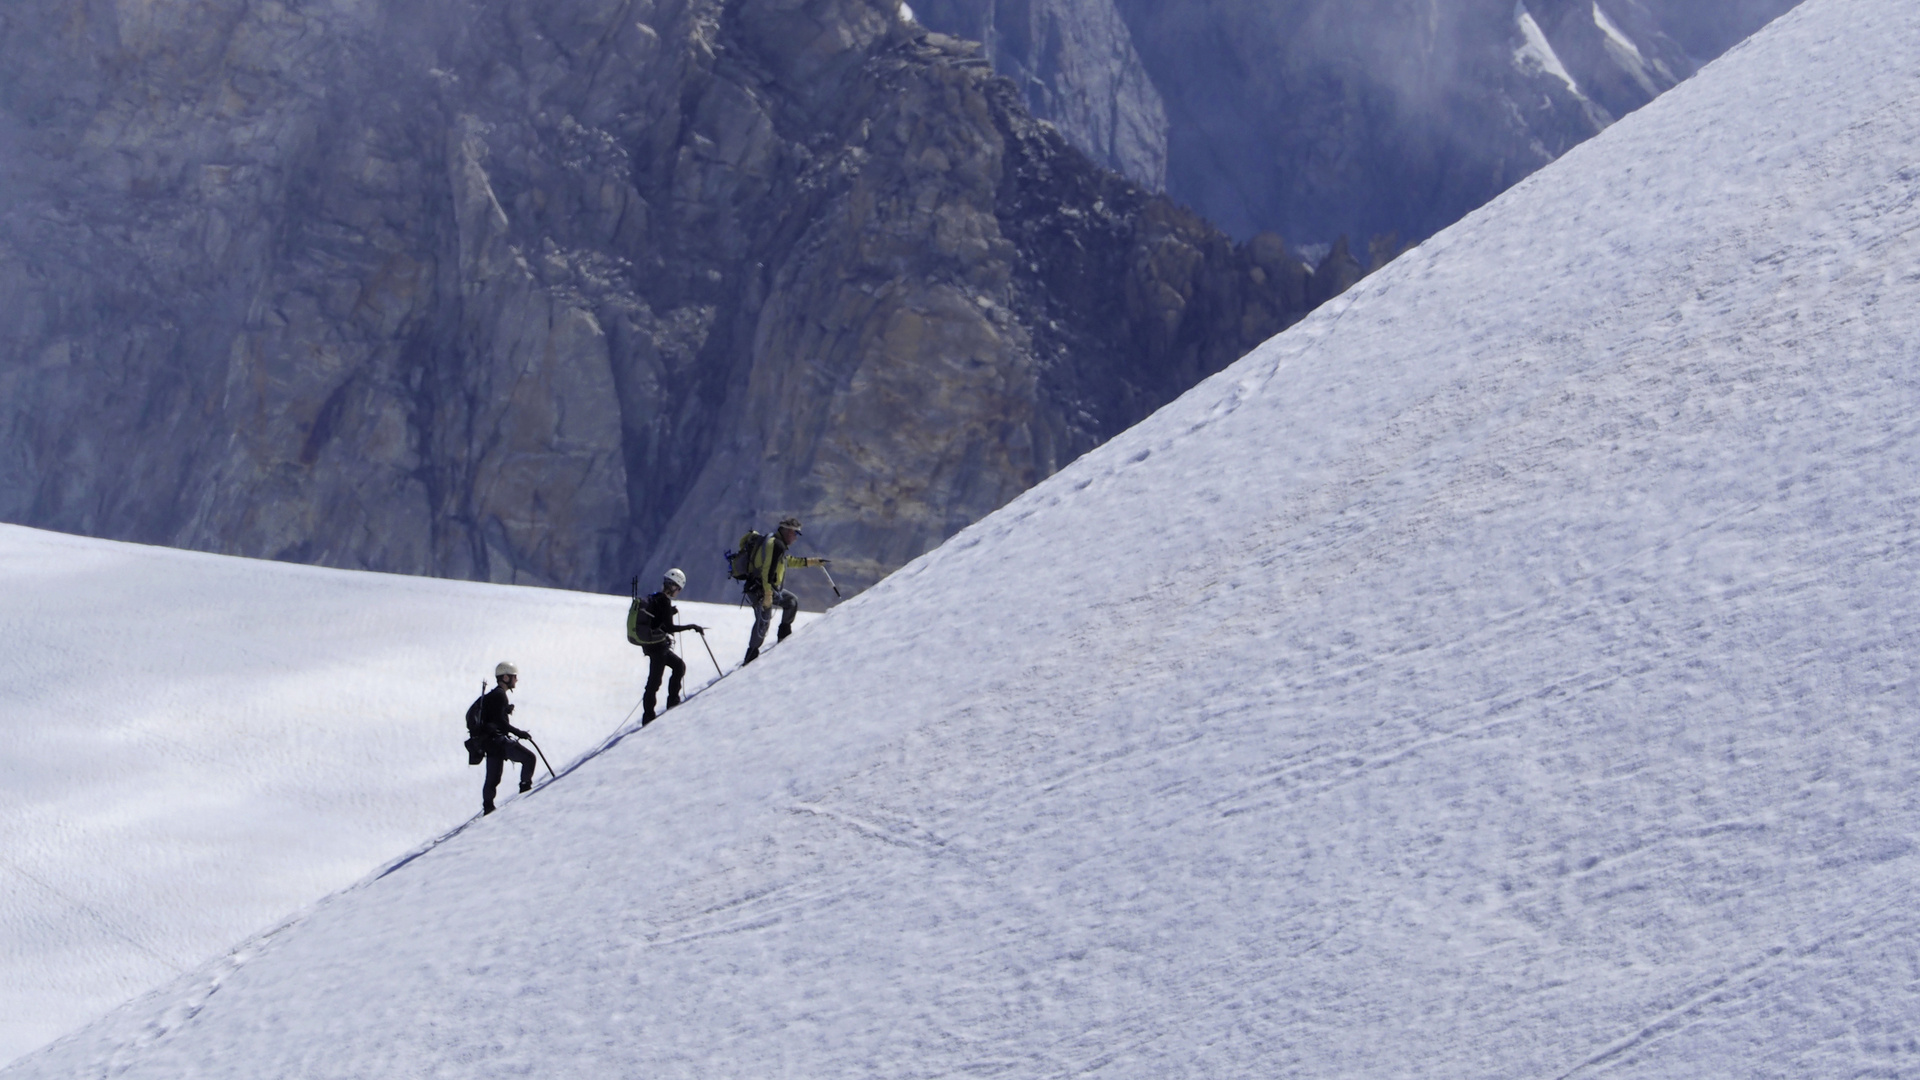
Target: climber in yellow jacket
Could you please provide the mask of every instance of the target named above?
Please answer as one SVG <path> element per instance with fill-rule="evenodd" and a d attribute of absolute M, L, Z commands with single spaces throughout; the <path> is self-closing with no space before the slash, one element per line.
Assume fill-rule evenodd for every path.
<path fill-rule="evenodd" d="M 744 587 L 746 596 L 754 608 L 754 623 L 743 665 L 757 659 L 771 620 L 774 606 L 778 605 L 783 612 L 776 640 L 783 640 L 791 634 L 799 606 L 798 597 L 783 588 L 786 569 L 830 565 L 830 559 L 793 556 L 788 554 L 791 545 L 801 534 L 801 521 L 789 516 L 748 555 L 748 571 Z"/>

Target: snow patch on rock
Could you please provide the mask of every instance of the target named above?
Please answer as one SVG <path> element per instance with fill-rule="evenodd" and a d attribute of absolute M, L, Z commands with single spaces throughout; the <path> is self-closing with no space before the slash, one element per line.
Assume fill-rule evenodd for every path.
<path fill-rule="evenodd" d="M 1513 52 L 1515 63 L 1524 73 L 1535 74 L 1543 72 L 1561 80 L 1571 92 L 1584 98 L 1579 86 L 1555 51 L 1546 35 L 1523 3 L 1517 0 L 1515 7 L 1515 17 L 1521 36 L 1521 42 Z"/>

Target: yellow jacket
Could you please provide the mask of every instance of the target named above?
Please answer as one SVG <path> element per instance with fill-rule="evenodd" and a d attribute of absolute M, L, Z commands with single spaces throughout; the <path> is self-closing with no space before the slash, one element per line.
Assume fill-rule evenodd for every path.
<path fill-rule="evenodd" d="M 775 532 L 761 543 L 752 560 L 749 577 L 745 587 L 747 591 L 765 594 L 782 589 L 786 568 L 804 568 L 823 564 L 824 560 L 797 556 L 789 556 L 787 546 Z"/>

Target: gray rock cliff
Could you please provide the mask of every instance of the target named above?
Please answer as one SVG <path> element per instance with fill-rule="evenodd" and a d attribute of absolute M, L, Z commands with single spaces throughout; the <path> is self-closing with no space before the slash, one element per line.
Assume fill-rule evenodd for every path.
<path fill-rule="evenodd" d="M 0 396 L 0 519 L 95 535 L 348 567 L 606 590 L 684 564 L 701 599 L 722 597 L 719 554 L 746 527 L 801 513 L 810 550 L 833 553 L 842 587 L 857 589 L 939 542 L 1299 317 L 1345 269 L 1310 272 L 1271 235 L 1238 246 L 1194 216 L 1097 167 L 1023 109 L 1018 88 L 985 69 L 973 47 L 902 22 L 892 0 L 13 0 L 0 15 Z"/>
<path fill-rule="evenodd" d="M 1112 0 L 920 0 L 911 8 L 919 21 L 940 31 L 985 44 L 985 59 L 1017 85 L 1030 112 L 1058 126 L 1070 142 L 1095 160 L 1154 192 L 1166 189 L 1168 131 L 1165 107 Z"/>
<path fill-rule="evenodd" d="M 1104 145 L 1084 121 L 1087 99 L 1108 98 L 1119 113 L 1146 91 L 1115 88 L 1139 66 L 1165 112 L 1166 191 L 1236 237 L 1270 230 L 1310 245 L 1393 234 L 1413 241 L 1434 233 L 1668 88 L 1797 2 L 1793 0 L 1407 0 L 1112 0 L 1054 5 L 1042 0 L 939 0 L 914 6 L 922 21 L 942 31 L 993 39 L 992 60 L 1023 80 L 1034 70 L 1050 71 L 1049 92 L 1029 94 L 1029 105 L 1098 157 Z M 1045 26 L 1045 33 L 1002 34 L 1008 22 Z"/>

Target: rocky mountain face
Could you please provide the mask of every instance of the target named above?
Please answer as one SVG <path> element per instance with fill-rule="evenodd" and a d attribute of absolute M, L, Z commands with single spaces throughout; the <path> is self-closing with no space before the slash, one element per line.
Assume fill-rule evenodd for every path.
<path fill-rule="evenodd" d="M 1057 125 L 1072 143 L 1096 161 L 1155 192 L 1166 189 L 1168 124 L 1165 107 L 1113 0 L 918 0 L 910 10 L 924 25 L 982 44 L 993 67 L 1014 82 L 1030 112 Z"/>
<path fill-rule="evenodd" d="M 1097 167 L 1023 109 L 1018 87 L 992 75 L 975 47 L 901 21 L 896 0 L 13 0 L 0 9 L 0 402 L 0 520 L 96 535 L 337 566 L 607 590 L 683 564 L 696 598 L 721 598 L 720 553 L 745 529 L 793 512 L 807 519 L 806 550 L 834 554 L 842 588 L 859 588 L 939 542 L 1281 329 L 1360 272 L 1342 249 L 1310 272 L 1272 235 L 1237 245 L 1192 214 Z"/>
<path fill-rule="evenodd" d="M 1386 235 L 1418 240 L 1442 228 L 1669 87 L 1798 2 L 1793 0 L 1290 0 L 1106 0 L 1050 6 L 1047 0 L 942 0 L 913 7 L 922 22 L 948 32 L 979 35 L 1012 21 L 1045 24 L 1045 35 L 995 36 L 992 56 L 1001 69 L 1018 74 L 1042 68 L 1066 83 L 1105 57 L 1125 57 L 1114 69 L 1131 72 L 1136 60 L 1165 110 L 1166 191 L 1237 237 L 1267 230 L 1310 245 Z M 1072 87 L 1028 94 L 1030 107 L 1098 157 L 1107 136 L 1055 102 L 1075 100 Z M 1067 56 L 1081 41 L 1090 43 L 1090 56 Z M 1045 8 L 1045 18 L 1021 20 L 1019 13 Z"/>

